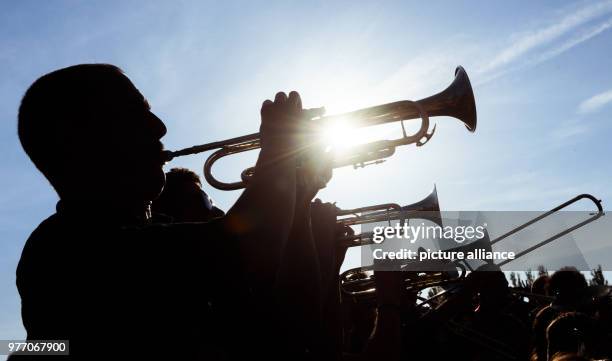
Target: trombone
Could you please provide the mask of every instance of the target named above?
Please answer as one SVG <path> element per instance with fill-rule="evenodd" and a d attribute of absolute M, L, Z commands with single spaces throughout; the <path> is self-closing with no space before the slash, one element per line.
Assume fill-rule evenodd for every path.
<path fill-rule="evenodd" d="M 514 259 L 507 259 L 497 264 L 500 267 L 529 253 L 563 236 L 596 220 L 605 214 L 602 205 L 602 201 L 590 194 L 580 194 L 545 213 L 515 228 L 496 238 L 490 242 L 491 246 L 543 219 L 583 199 L 591 200 L 597 209 L 597 213 L 590 213 L 591 217 L 550 237 L 516 254 Z"/>
<path fill-rule="evenodd" d="M 337 115 L 323 116 L 324 108 L 306 110 L 305 114 L 315 115 L 311 120 L 323 125 L 346 119 L 355 127 L 364 127 L 399 121 L 402 127 L 402 137 L 394 140 L 381 140 L 358 146 L 348 154 L 344 154 L 334 157 L 332 165 L 336 168 L 352 165 L 356 168 L 383 162 L 385 158 L 392 156 L 398 146 L 413 144 L 420 146 L 424 145 L 433 135 L 435 131 L 435 126 L 429 132 L 429 117 L 442 116 L 454 117 L 461 121 L 471 133 L 476 129 L 477 119 L 475 101 L 471 85 L 468 76 L 462 66 L 456 68 L 454 81 L 444 90 L 432 96 L 416 101 L 404 100 L 371 107 Z M 174 158 L 218 149 L 208 157 L 204 165 L 204 177 L 210 185 L 221 190 L 234 190 L 244 188 L 254 173 L 254 168 L 249 168 L 243 171 L 241 175 L 242 180 L 235 182 L 223 182 L 214 177 L 212 173 L 212 166 L 217 160 L 230 155 L 257 149 L 261 147 L 259 132 L 216 142 L 198 145 L 175 151 L 166 151 L 166 162 Z M 417 118 L 421 118 L 421 125 L 418 132 L 407 136 L 403 121 Z"/>
<path fill-rule="evenodd" d="M 604 213 L 601 200 L 589 194 L 581 194 L 530 220 L 499 236 L 493 240 L 489 240 L 488 233 L 482 238 L 469 244 L 446 250 L 444 252 L 468 252 L 477 249 L 484 249 L 491 252 L 493 245 L 547 217 L 583 199 L 591 201 L 596 207 L 596 212 L 590 213 L 590 217 L 549 237 L 530 247 L 520 252 L 515 254 L 515 258 L 505 260 L 494 265 L 500 267 L 552 242 L 557 239 L 602 217 Z M 421 289 L 454 283 L 462 280 L 466 273 L 466 268 L 473 272 L 472 267 L 465 260 L 460 263 L 456 260 L 445 262 L 439 261 L 435 264 L 448 269 L 431 273 L 423 271 L 417 282 L 414 278 L 407 278 L 405 284 L 407 289 Z M 351 269 L 340 274 L 340 288 L 342 293 L 357 299 L 361 298 L 368 299 L 375 295 L 374 278 L 373 271 L 375 266 L 366 266 Z M 415 263 L 415 260 L 404 264 Z M 459 274 L 455 270 L 462 270 Z M 367 245 L 372 243 L 363 243 Z"/>

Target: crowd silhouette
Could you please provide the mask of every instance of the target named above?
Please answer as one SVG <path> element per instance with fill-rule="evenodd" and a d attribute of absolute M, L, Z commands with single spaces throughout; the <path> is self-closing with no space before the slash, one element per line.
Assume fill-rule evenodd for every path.
<path fill-rule="evenodd" d="M 82 64 L 54 71 L 36 80 L 27 91 L 19 108 L 18 131 L 24 150 L 60 196 L 56 212 L 38 226 L 26 242 L 17 271 L 17 285 L 22 303 L 22 317 L 28 340 L 70 340 L 70 355 L 52 357 L 79 359 L 233 360 L 238 359 L 330 360 L 586 360 L 612 357 L 612 297 L 608 285 L 588 285 L 582 273 L 568 267 L 536 279 L 529 289 L 510 286 L 502 270 L 489 264 L 469 274 L 466 279 L 433 302 L 421 304 L 422 291 L 405 288 L 406 272 L 375 271 L 376 298 L 361 303 L 339 291 L 339 273 L 346 250 L 338 246 L 337 238 L 352 231 L 336 223 L 336 206 L 314 198 L 331 178 L 331 163 L 310 146 L 313 132 L 304 118 L 299 93 L 279 93 L 261 107 L 261 149 L 256 166 L 257 171 L 235 204 L 225 212 L 217 207 L 203 190 L 200 178 L 189 169 L 175 168 L 164 174 L 165 153 L 161 141 L 167 126 L 153 113 L 146 99 L 119 68 L 106 64 Z M 10 359 L 19 360 L 28 356 L 14 355 Z"/>

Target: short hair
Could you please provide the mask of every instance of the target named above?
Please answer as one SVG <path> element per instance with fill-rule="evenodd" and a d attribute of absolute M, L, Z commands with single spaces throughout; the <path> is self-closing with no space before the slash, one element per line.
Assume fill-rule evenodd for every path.
<path fill-rule="evenodd" d="M 196 173 L 189 169 L 180 167 L 176 167 L 171 169 L 166 174 L 166 184 L 172 184 L 176 183 L 185 182 L 196 183 L 201 187 L 202 185 L 200 177 Z"/>
<path fill-rule="evenodd" d="M 81 64 L 57 70 L 40 77 L 29 87 L 21 101 L 18 114 L 18 135 L 23 148 L 34 164 L 47 178 L 57 190 L 58 178 L 62 173 L 66 165 L 57 160 L 69 151 L 69 134 L 76 134 L 79 128 L 88 125 L 87 120 L 93 117 L 94 102 L 106 91 L 113 88 L 103 86 L 116 83 L 118 73 L 127 80 L 120 68 L 109 64 Z"/>
<path fill-rule="evenodd" d="M 564 267 L 553 273 L 549 280 L 548 288 L 551 295 L 562 301 L 576 302 L 584 293 L 589 288 L 585 278 L 575 267 Z"/>
<path fill-rule="evenodd" d="M 534 281 L 531 287 L 531 292 L 535 294 L 544 295 L 548 295 L 549 293 L 548 287 L 549 289 L 550 276 L 546 275 L 541 275 Z"/>

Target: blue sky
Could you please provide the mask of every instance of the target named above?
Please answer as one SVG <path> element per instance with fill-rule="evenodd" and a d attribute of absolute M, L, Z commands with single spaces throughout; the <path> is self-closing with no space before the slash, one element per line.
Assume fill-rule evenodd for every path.
<path fill-rule="evenodd" d="M 148 99 L 157 115 L 166 121 L 169 131 L 163 142 L 169 150 L 257 131 L 260 102 L 280 91 L 300 90 L 306 107 L 326 106 L 331 113 L 402 99 L 418 99 L 443 89 L 451 81 L 455 65 L 463 65 L 470 75 L 475 91 L 479 120 L 477 132 L 472 135 L 451 118 L 439 118 L 436 136 L 423 148 L 403 147 L 387 163 L 357 171 L 341 169 L 319 197 L 347 208 L 385 202 L 412 203 L 428 194 L 436 182 L 442 207 L 447 210 L 545 210 L 579 193 L 590 192 L 605 200 L 611 199 L 610 178 L 612 91 L 612 1 L 535 1 L 516 2 L 486 1 L 370 2 L 348 1 L 260 2 L 152 1 L 7 1 L 0 3 L 0 151 L 3 156 L 0 201 L 0 339 L 24 337 L 13 275 L 24 241 L 37 224 L 53 212 L 57 197 L 23 153 L 16 136 L 16 112 L 21 96 L 34 79 L 54 69 L 82 62 L 107 62 L 120 66 Z M 220 178 L 231 179 L 254 158 L 246 156 L 215 168 Z M 226 210 L 240 193 L 224 192 L 205 189 Z M 194 156 L 173 163 L 200 171 L 203 158 Z M 392 138 L 395 126 L 372 131 Z"/>

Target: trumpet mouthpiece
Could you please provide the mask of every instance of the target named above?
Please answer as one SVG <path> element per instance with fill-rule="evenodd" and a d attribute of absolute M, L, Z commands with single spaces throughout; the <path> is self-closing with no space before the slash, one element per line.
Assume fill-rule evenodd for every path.
<path fill-rule="evenodd" d="M 163 151 L 163 156 L 162 156 L 164 163 L 166 163 L 170 161 L 174 158 L 174 152 L 168 150 L 164 150 L 166 151 Z"/>

